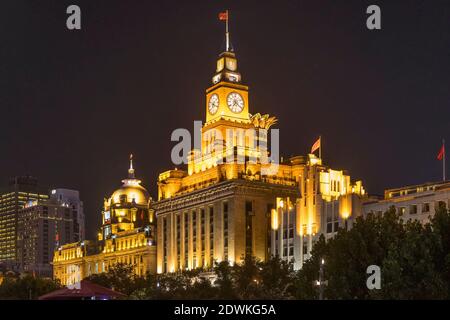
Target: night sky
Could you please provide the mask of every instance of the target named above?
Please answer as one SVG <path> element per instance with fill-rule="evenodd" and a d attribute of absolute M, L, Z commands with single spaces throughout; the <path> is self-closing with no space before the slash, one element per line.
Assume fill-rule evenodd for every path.
<path fill-rule="evenodd" d="M 306 154 L 317 137 L 322 134 L 324 162 L 337 169 L 347 169 L 353 179 L 362 179 L 369 194 L 382 194 L 384 188 L 441 180 L 441 162 L 436 160 L 442 138 L 447 138 L 450 150 L 450 1 L 335 1 L 237 1 L 222 3 L 218 1 L 149 1 L 101 0 L 41 1 L 5 0 L 0 3 L 0 100 L 1 115 L 0 138 L 0 182 L 5 187 L 10 176 L 28 174 L 35 175 L 43 186 L 79 189 L 85 205 L 88 237 L 93 237 L 100 223 L 100 213 L 104 198 L 121 185 L 120 180 L 126 177 L 129 153 L 134 153 L 136 173 L 155 199 L 157 194 L 157 174 L 172 167 L 169 154 L 174 143 L 169 140 L 174 128 L 193 128 L 193 120 L 203 120 L 205 111 L 204 95 L 215 69 L 215 60 L 224 44 L 224 24 L 216 17 L 221 10 L 230 9 L 231 40 L 237 55 L 244 82 L 250 86 L 250 112 L 270 113 L 278 117 L 282 155 Z M 71 4 L 80 5 L 82 12 L 82 31 L 69 31 L 66 27 L 66 7 Z M 382 11 L 382 30 L 370 31 L 366 28 L 366 9 L 369 4 L 379 4 Z"/>

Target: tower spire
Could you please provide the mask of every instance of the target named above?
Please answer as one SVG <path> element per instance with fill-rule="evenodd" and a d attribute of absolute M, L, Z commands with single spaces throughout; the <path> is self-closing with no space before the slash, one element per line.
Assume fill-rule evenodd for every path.
<path fill-rule="evenodd" d="M 221 21 L 225 21 L 225 39 L 226 41 L 225 52 L 232 52 L 233 50 L 230 42 L 229 23 L 229 10 L 225 10 L 224 12 L 219 13 L 219 20 Z"/>
<path fill-rule="evenodd" d="M 225 41 L 226 39 L 225 50 L 219 56 L 217 62 L 217 66 L 216 71 L 212 79 L 212 83 L 216 84 L 222 81 L 232 82 L 237 83 L 241 83 L 241 76 L 237 69 L 237 60 L 235 55 L 234 50 L 230 41 L 229 24 L 229 10 L 227 10 L 219 13 L 219 20 L 225 22 Z"/>
<path fill-rule="evenodd" d="M 134 179 L 135 177 L 133 165 L 133 154 L 130 154 L 130 167 L 128 171 L 129 177 L 130 179 Z"/>
<path fill-rule="evenodd" d="M 230 11 L 226 10 L 226 51 L 229 52 L 230 50 L 230 42 L 229 25 L 229 12 Z"/>

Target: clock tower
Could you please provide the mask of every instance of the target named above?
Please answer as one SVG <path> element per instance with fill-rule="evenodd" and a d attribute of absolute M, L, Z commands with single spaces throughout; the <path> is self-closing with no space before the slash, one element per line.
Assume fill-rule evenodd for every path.
<path fill-rule="evenodd" d="M 206 124 L 220 120 L 226 120 L 241 123 L 250 123 L 248 93 L 248 86 L 241 83 L 241 74 L 238 72 L 236 56 L 232 49 L 228 49 L 218 56 L 215 73 L 212 79 L 212 86 L 206 90 Z"/>
<path fill-rule="evenodd" d="M 234 171 L 233 175 L 240 170 L 246 172 L 244 160 L 260 161 L 267 158 L 267 150 L 259 147 L 267 144 L 267 133 L 259 131 L 265 129 L 277 121 L 267 115 L 262 116 L 258 113 L 252 116 L 249 112 L 249 103 L 248 86 L 242 83 L 242 77 L 238 70 L 238 63 L 235 52 L 230 45 L 228 27 L 228 19 L 226 33 L 226 48 L 217 59 L 215 71 L 212 77 L 212 85 L 206 89 L 206 99 L 205 104 L 206 120 L 201 130 L 201 148 L 194 148 L 187 157 L 188 163 L 188 174 L 190 175 L 208 170 L 224 163 L 231 164 L 231 169 L 223 169 L 228 172 Z M 243 165 L 241 169 L 234 168 L 235 165 Z"/>

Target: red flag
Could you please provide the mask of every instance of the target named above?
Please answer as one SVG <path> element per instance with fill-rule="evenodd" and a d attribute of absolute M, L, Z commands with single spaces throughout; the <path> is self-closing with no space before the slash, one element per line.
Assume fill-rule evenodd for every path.
<path fill-rule="evenodd" d="M 320 148 L 321 144 L 321 139 L 319 138 L 313 145 L 311 149 L 311 153 L 315 153 L 313 152 Z"/>
<path fill-rule="evenodd" d="M 219 13 L 219 17 L 218 15 L 220 21 L 227 21 L 228 19 L 228 12 L 227 11 Z"/>
<path fill-rule="evenodd" d="M 437 156 L 438 161 L 439 160 L 443 160 L 445 153 L 445 148 L 444 144 L 443 144 Z"/>

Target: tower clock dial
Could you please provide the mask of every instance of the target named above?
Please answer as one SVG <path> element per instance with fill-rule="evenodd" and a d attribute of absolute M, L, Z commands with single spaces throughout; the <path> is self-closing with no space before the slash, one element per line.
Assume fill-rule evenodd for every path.
<path fill-rule="evenodd" d="M 239 113 L 243 110 L 244 106 L 244 101 L 242 97 L 239 93 L 235 92 L 231 92 L 227 97 L 227 104 L 231 111 L 235 113 Z"/>
<path fill-rule="evenodd" d="M 209 99 L 208 106 L 209 113 L 213 115 L 214 114 L 217 112 L 219 105 L 219 98 L 217 94 L 213 94 Z"/>

